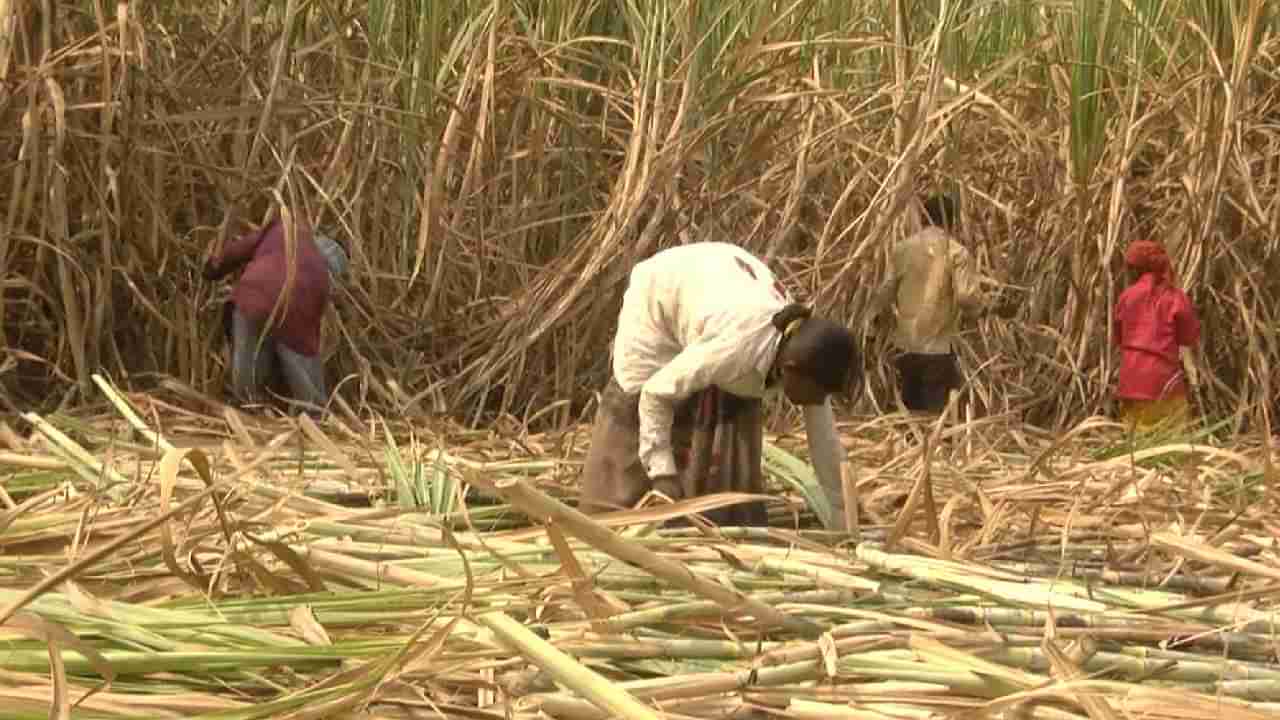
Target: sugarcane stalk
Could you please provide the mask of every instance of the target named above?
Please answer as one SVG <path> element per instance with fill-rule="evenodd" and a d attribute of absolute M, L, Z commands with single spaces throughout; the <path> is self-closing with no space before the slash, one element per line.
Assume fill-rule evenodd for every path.
<path fill-rule="evenodd" d="M 792 617 L 722 584 L 697 576 L 681 564 L 667 559 L 637 544 L 626 540 L 581 512 L 559 502 L 519 480 L 509 478 L 496 482 L 496 489 L 505 499 L 539 521 L 558 524 L 563 530 L 615 558 L 640 566 L 666 582 L 719 603 L 728 614 L 747 612 L 760 622 L 776 626 L 805 637 L 816 637 L 822 629 L 814 623 Z"/>
<path fill-rule="evenodd" d="M 491 612 L 477 616 L 477 621 L 492 631 L 504 643 L 553 676 L 560 682 L 586 698 L 606 716 L 630 720 L 659 720 L 659 715 L 619 686 L 581 664 L 502 612 Z"/>

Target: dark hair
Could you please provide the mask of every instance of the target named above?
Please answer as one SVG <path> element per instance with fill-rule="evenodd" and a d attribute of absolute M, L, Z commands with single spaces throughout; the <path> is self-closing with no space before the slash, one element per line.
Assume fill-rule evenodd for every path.
<path fill-rule="evenodd" d="M 795 303 L 790 303 L 773 316 L 771 322 L 774 327 L 780 332 L 785 333 L 789 325 L 796 319 L 808 319 L 811 315 L 811 309 L 801 304 Z"/>
<path fill-rule="evenodd" d="M 838 393 L 850 388 L 861 381 L 862 369 L 862 358 L 854 337 L 848 329 L 831 321 L 806 315 L 802 323 L 787 340 L 783 351 L 796 370 L 812 378 L 825 390 L 831 393 Z"/>
<path fill-rule="evenodd" d="M 928 197 L 924 202 L 924 208 L 927 221 L 930 225 L 948 229 L 952 228 L 959 218 L 958 203 L 952 195 L 935 194 Z"/>

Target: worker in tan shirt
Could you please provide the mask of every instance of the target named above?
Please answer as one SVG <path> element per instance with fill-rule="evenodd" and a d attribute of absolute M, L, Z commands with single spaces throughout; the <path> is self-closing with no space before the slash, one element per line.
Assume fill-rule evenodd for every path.
<path fill-rule="evenodd" d="M 977 311 L 983 304 L 971 255 L 951 234 L 958 216 L 955 201 L 950 196 L 933 195 L 924 204 L 927 226 L 898 243 L 893 251 L 890 275 L 879 292 L 872 309 L 872 319 L 890 305 L 894 306 L 896 322 L 894 342 L 900 352 L 897 362 L 903 405 L 912 412 L 936 413 L 945 408 L 951 391 L 959 388 L 963 382 L 952 343 L 958 331 L 961 311 Z"/>

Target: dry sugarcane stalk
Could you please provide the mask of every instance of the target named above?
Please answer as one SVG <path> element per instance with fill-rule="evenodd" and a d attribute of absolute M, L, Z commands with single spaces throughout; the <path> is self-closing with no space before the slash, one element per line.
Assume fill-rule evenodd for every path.
<path fill-rule="evenodd" d="M 659 715 L 614 683 L 587 668 L 502 612 L 490 612 L 477 616 L 477 621 L 491 630 L 504 642 L 520 652 L 532 662 L 578 693 L 587 698 L 609 717 L 621 718 L 625 720 L 658 720 Z"/>
<path fill-rule="evenodd" d="M 717 602 L 730 614 L 748 613 L 761 622 L 807 637 L 814 637 L 821 633 L 820 627 L 810 622 L 791 617 L 771 607 L 718 583 L 697 576 L 679 563 L 668 560 L 645 548 L 627 541 L 582 513 L 515 479 L 502 479 L 496 485 L 497 491 L 507 500 L 540 522 L 557 524 L 561 529 L 611 556 L 638 566 L 671 584 Z"/>

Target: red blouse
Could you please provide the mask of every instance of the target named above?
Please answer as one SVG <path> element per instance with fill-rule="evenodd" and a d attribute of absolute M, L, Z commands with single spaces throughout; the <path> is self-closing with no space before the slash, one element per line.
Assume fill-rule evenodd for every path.
<path fill-rule="evenodd" d="M 1198 343 L 1201 331 L 1199 319 L 1188 297 L 1182 290 L 1164 283 L 1158 283 L 1155 274 L 1147 273 L 1123 291 L 1117 303 L 1114 314 L 1114 337 L 1122 355 L 1116 396 L 1122 399 L 1139 400 L 1154 400 L 1187 393 L 1178 348 Z"/>
<path fill-rule="evenodd" d="M 243 265 L 244 269 L 234 289 L 232 298 L 237 310 L 254 319 L 266 320 L 280 301 L 273 326 L 275 339 L 299 354 L 313 356 L 319 353 L 321 322 L 329 301 L 330 279 L 326 261 L 312 240 L 310 229 L 302 224 L 298 224 L 293 255 L 295 271 L 292 278 L 287 277 L 289 254 L 286 249 L 285 230 L 278 217 L 260 230 L 252 232 L 226 244 L 221 254 L 210 263 L 219 276 Z M 289 292 L 282 300 L 287 287 Z"/>

